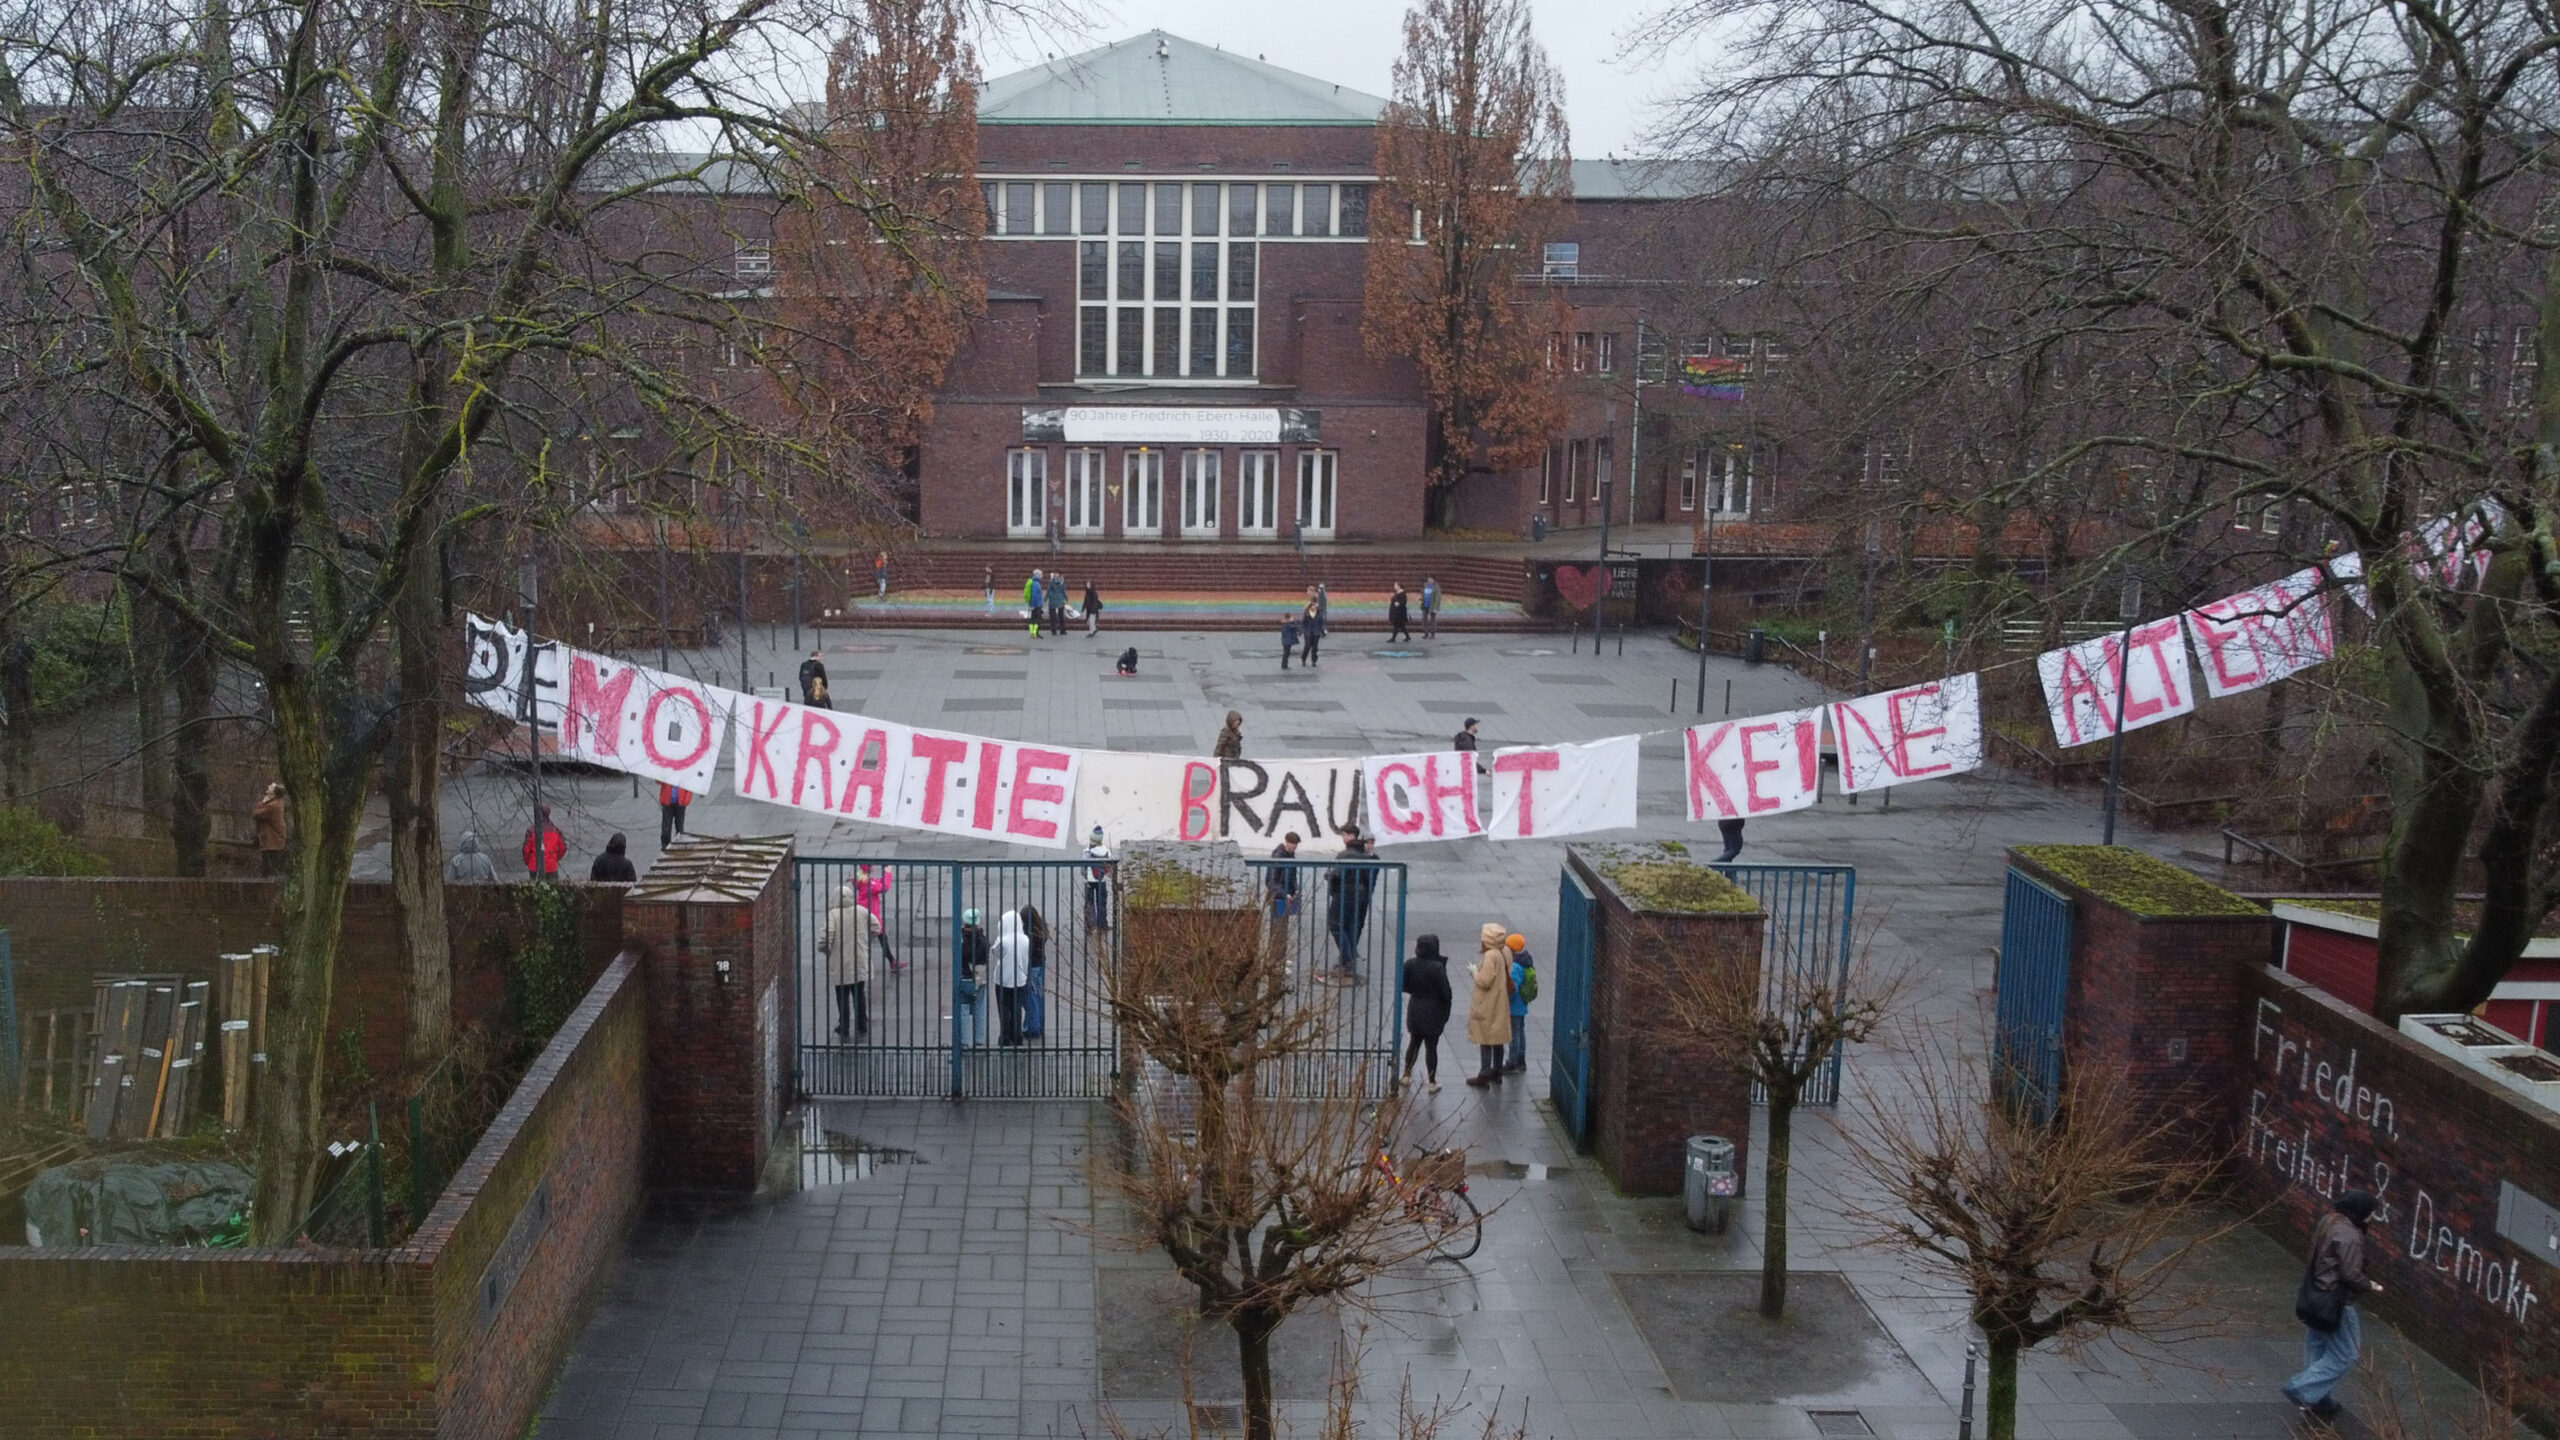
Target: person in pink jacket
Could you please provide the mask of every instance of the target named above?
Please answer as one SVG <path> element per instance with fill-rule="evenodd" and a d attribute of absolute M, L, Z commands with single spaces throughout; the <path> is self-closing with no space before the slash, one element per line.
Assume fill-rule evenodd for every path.
<path fill-rule="evenodd" d="M 894 882 L 894 870 L 888 867 L 874 868 L 868 864 L 858 868 L 854 886 L 857 903 L 871 914 L 874 925 L 877 947 L 893 971 L 902 971 L 908 966 L 894 954 L 884 914 L 884 898 Z"/>

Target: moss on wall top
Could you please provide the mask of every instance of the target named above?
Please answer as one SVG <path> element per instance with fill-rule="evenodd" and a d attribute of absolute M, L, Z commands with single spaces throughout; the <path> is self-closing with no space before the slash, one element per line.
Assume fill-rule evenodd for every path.
<path fill-rule="evenodd" d="M 2081 845 L 2018 846 L 2017 854 L 2133 914 L 2154 917 L 2250 916 L 2266 914 L 2263 908 L 2170 862 L 2138 850 L 2117 846 Z"/>
<path fill-rule="evenodd" d="M 1635 909 L 1685 913 L 1757 913 L 1761 906 L 1748 892 L 1708 867 L 1667 860 L 1610 860 L 1597 867 Z"/>

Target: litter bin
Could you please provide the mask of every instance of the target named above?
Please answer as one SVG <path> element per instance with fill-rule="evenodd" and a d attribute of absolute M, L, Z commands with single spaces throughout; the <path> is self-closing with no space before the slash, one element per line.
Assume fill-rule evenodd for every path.
<path fill-rule="evenodd" d="M 1685 1143 L 1684 1194 L 1687 1222 L 1691 1230 L 1721 1234 L 1727 1230 L 1734 1201 L 1740 1187 L 1734 1142 L 1718 1135 L 1689 1136 Z"/>
<path fill-rule="evenodd" d="M 1762 627 L 1754 625 L 1745 636 L 1743 657 L 1746 663 L 1755 666 L 1763 663 L 1765 657 L 1766 641 L 1765 631 Z"/>

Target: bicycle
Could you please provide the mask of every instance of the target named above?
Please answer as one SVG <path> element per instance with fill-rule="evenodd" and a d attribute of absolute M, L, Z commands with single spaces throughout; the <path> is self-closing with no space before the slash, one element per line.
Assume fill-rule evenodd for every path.
<path fill-rule="evenodd" d="M 1368 1164 L 1382 1176 L 1403 1207 L 1404 1219 L 1424 1230 L 1439 1258 L 1460 1262 L 1476 1253 L 1481 1244 L 1481 1211 L 1469 1195 L 1465 1175 L 1465 1151 L 1453 1149 L 1416 1150 L 1411 1168 L 1400 1169 L 1389 1150 L 1381 1148 Z"/>

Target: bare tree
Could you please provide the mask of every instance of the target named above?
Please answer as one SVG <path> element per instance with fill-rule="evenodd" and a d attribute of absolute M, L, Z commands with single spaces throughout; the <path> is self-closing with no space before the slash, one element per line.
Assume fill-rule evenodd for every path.
<path fill-rule="evenodd" d="M 1164 1252 L 1199 1295 L 1202 1314 L 1228 1325 L 1237 1339 L 1248 1440 L 1273 1440 L 1272 1337 L 1293 1313 L 1328 1298 L 1362 1304 L 1361 1286 L 1440 1245 L 1446 1227 L 1421 1222 L 1412 1193 L 1394 1185 L 1373 1161 L 1401 1143 L 1404 1116 L 1396 1100 L 1367 1101 L 1365 1071 L 1331 1075 L 1306 1085 L 1302 1064 L 1343 1042 L 1335 1008 L 1321 990 L 1294 985 L 1286 946 L 1275 942 L 1255 901 L 1259 890 L 1239 873 L 1124 861 L 1127 912 L 1120 965 L 1107 977 L 1109 1006 L 1126 1042 L 1154 1068 L 1120 1104 L 1130 1153 L 1100 1178 L 1130 1206 L 1146 1240 Z"/>
<path fill-rule="evenodd" d="M 1534 461 L 1563 423 L 1565 401 L 1547 349 L 1560 309 L 1532 301 L 1519 281 L 1570 191 L 1569 150 L 1561 83 L 1533 37 L 1524 0 L 1428 0 L 1406 14 L 1404 49 L 1394 69 L 1394 96 L 1382 118 L 1377 149 L 1382 194 L 1371 208 L 1363 333 L 1370 354 L 1416 363 L 1431 410 L 1426 490 L 1429 522 L 1446 524 L 1455 489 L 1470 470 L 1514 468 Z"/>
<path fill-rule="evenodd" d="M 1644 973 L 1668 1022 L 1704 1043 L 1767 1097 L 1767 1137 L 1764 1152 L 1764 1236 L 1760 1313 L 1772 1320 L 1783 1317 L 1788 1281 L 1788 1210 L 1793 1122 L 1803 1092 L 1846 1046 L 1869 1041 L 1896 1007 L 1902 987 L 1899 977 L 1877 973 L 1870 959 L 1860 955 L 1835 974 L 1808 981 L 1800 977 L 1791 957 L 1781 957 L 1782 973 L 1765 977 L 1756 969 L 1705 962 L 1673 964 Z M 1668 953 L 1675 953 L 1667 936 L 1656 936 Z"/>
<path fill-rule="evenodd" d="M 2043 1124 L 2011 1103 L 1982 1063 L 1950 1063 L 1945 1052 L 1924 1047 L 1907 1097 L 1881 1100 L 1869 1120 L 1848 1132 L 1849 1153 L 1885 1199 L 1853 1212 L 1886 1245 L 1963 1292 L 1988 1348 L 1987 1434 L 1990 1440 L 2015 1440 L 2019 1356 L 2049 1342 L 2068 1349 L 2109 1334 L 2170 1340 L 2195 1329 L 2191 1304 L 2167 1287 L 2197 1250 L 2237 1228 L 2237 1220 L 2211 1224 L 2203 1217 L 2215 1157 L 2197 1154 L 2184 1116 L 2138 1110 L 2135 1088 L 2123 1074 L 2098 1065 L 2075 1065 L 2065 1081 L 2058 1120 Z"/>
<path fill-rule="evenodd" d="M 2316 562 L 2333 541 L 2365 558 L 2382 672 L 2361 700 L 2389 729 L 2391 826 L 2382 862 L 2381 1013 L 2468 1008 L 2489 994 L 2560 892 L 2560 559 L 2549 519 L 2560 503 L 2560 251 L 2549 226 L 2560 26 L 2531 6 L 2392 0 L 2309 25 L 2293 12 L 2226 3 L 1898 0 L 1676 0 L 1638 44 L 1713 27 L 1738 39 L 1680 115 L 1680 136 L 1745 191 L 1798 210 L 1825 206 L 1855 218 L 1832 252 L 1914 250 L 2001 277 L 2037 301 L 2045 333 L 2107 336 L 2136 405 L 2075 420 L 2003 483 L 2012 488 L 2067 474 L 2093 458 L 2195 480 L 2119 508 L 2121 560 L 2176 554 L 2176 539 L 2216 518 L 2293 506 L 2313 518 L 2257 564 Z M 2455 895 L 2474 854 L 2486 889 L 2477 924 L 2457 925 Z M 2441 541 L 2477 520 L 2482 534 L 2453 555 Z"/>

